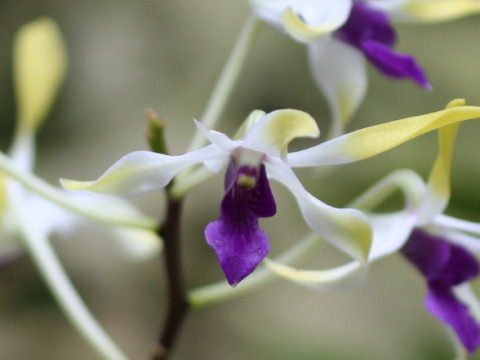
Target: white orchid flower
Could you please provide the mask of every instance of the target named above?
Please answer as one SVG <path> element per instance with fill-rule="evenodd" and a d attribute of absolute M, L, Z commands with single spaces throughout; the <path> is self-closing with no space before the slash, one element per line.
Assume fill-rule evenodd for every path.
<path fill-rule="evenodd" d="M 69 189 L 119 195 L 129 195 L 163 188 L 183 169 L 200 164 L 216 173 L 228 163 L 225 181 L 226 193 L 222 202 L 220 219 L 207 226 L 205 234 L 208 242 L 215 250 L 229 282 L 234 285 L 254 270 L 269 251 L 268 237 L 258 226 L 258 218 L 273 216 L 275 212 L 275 204 L 268 179 L 274 179 L 287 187 L 295 197 L 305 220 L 312 230 L 361 263 L 368 259 L 372 237 L 370 224 L 362 212 L 352 209 L 340 209 L 332 207 L 315 198 L 303 187 L 293 171 L 292 167 L 311 167 L 343 164 L 367 158 L 388 150 L 419 135 L 449 124 L 480 116 L 480 108 L 465 106 L 382 124 L 357 131 L 298 152 L 287 153 L 287 145 L 292 139 L 302 136 L 317 136 L 319 132 L 315 122 L 308 114 L 295 110 L 278 110 L 262 116 L 246 133 L 243 139 L 234 140 L 197 122 L 197 127 L 212 144 L 182 155 L 173 156 L 145 151 L 138 151 L 125 155 L 95 181 L 62 180 L 62 184 Z"/>

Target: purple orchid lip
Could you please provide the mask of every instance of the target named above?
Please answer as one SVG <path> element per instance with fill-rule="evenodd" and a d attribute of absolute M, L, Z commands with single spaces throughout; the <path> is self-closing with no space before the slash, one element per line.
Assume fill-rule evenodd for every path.
<path fill-rule="evenodd" d="M 409 78 L 417 83 L 425 89 L 432 89 L 424 70 L 418 64 L 412 55 L 400 54 L 393 51 L 393 48 L 397 40 L 395 31 L 391 25 L 389 16 L 387 14 L 375 9 L 370 8 L 366 3 L 359 1 L 354 1 L 350 15 L 346 23 L 338 30 L 333 34 L 336 38 L 345 42 L 361 51 L 367 58 L 379 71 L 388 76 L 396 79 Z"/>
<path fill-rule="evenodd" d="M 208 225 L 205 231 L 207 242 L 215 251 L 221 266 L 230 284 L 234 286 L 250 274 L 269 252 L 270 246 L 266 233 L 259 227 L 258 219 L 262 217 L 272 217 L 276 212 L 276 206 L 266 173 L 265 167 L 262 163 L 258 167 L 249 165 L 237 166 L 233 157 L 227 169 L 225 180 L 226 192 L 222 201 L 220 218 Z"/>
<path fill-rule="evenodd" d="M 471 355 L 480 345 L 480 327 L 476 320 L 470 315 L 469 308 L 456 297 L 453 288 L 458 285 L 466 283 L 479 275 L 479 266 L 476 258 L 465 249 L 457 245 L 452 244 L 440 237 L 432 235 L 422 230 L 415 229 L 401 252 L 425 277 L 427 281 L 428 292 L 425 304 L 430 313 L 453 328 L 461 342 Z"/>

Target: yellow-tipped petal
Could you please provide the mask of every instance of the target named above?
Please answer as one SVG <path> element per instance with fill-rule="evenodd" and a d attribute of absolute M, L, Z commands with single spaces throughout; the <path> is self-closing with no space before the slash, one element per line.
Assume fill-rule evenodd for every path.
<path fill-rule="evenodd" d="M 425 224 L 430 222 L 432 218 L 438 214 L 443 212 L 447 205 L 450 197 L 450 178 L 452 158 L 455 140 L 460 123 L 454 123 L 440 128 L 438 132 L 439 142 L 439 152 L 429 176 L 427 192 L 424 199 L 419 215 L 418 224 Z M 447 105 L 447 108 L 451 108 L 465 105 L 465 100 L 454 100 Z"/>
<path fill-rule="evenodd" d="M 289 154 L 289 163 L 294 167 L 305 166 L 335 165 L 348 163 L 371 157 L 391 149 L 423 134 L 446 126 L 468 120 L 480 118 L 480 107 L 472 106 L 454 106 L 443 110 L 427 114 L 403 119 L 365 128 L 339 137 L 305 150 Z"/>
<path fill-rule="evenodd" d="M 338 267 L 324 270 L 309 270 L 297 269 L 293 267 L 276 262 L 266 257 L 265 262 L 269 269 L 271 270 L 279 276 L 306 286 L 324 290 L 337 290 L 353 286 L 357 284 L 365 278 L 367 268 L 356 262 L 351 262 Z"/>
<path fill-rule="evenodd" d="M 437 0 L 435 1 L 409 1 L 400 8 L 401 12 L 404 12 L 408 19 L 431 22 L 435 22 L 446 21 L 474 14 L 480 12 L 480 1 L 476 0 Z"/>
<path fill-rule="evenodd" d="M 318 137 L 320 133 L 318 126 L 313 118 L 307 113 L 302 111 L 290 109 L 284 109 L 271 112 L 266 115 L 255 124 L 248 133 L 245 138 L 245 142 L 253 149 L 271 154 L 276 153 L 282 155 L 286 154 L 288 148 L 288 144 L 294 139 L 301 137 Z"/>
<path fill-rule="evenodd" d="M 286 30 L 292 37 L 300 41 L 305 42 L 313 41 L 314 40 L 337 29 L 341 25 L 337 22 L 329 22 L 324 24 L 318 25 L 310 25 L 305 22 L 300 16 L 296 14 L 292 8 L 288 8 L 284 13 L 283 18 L 283 23 Z"/>
<path fill-rule="evenodd" d="M 65 45 L 57 25 L 52 19 L 42 18 L 21 27 L 15 39 L 14 46 L 14 81 L 17 100 L 19 128 L 26 131 L 35 132 L 42 123 L 52 104 L 65 74 L 67 59 Z"/>

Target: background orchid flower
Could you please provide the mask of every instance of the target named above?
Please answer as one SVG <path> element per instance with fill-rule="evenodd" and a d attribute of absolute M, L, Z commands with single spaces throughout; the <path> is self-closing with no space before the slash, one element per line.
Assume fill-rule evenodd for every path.
<path fill-rule="evenodd" d="M 14 41 L 14 75 L 18 107 L 18 120 L 11 149 L 8 156 L 0 152 L 0 260 L 5 261 L 17 255 L 24 249 L 29 253 L 39 272 L 66 316 L 83 337 L 105 358 L 122 360 L 127 358 L 103 330 L 85 305 L 68 278 L 50 243 L 50 236 L 55 232 L 71 231 L 84 217 L 108 224 L 114 237 L 137 258 L 144 258 L 157 253 L 162 244 L 155 232 L 156 222 L 146 217 L 137 209 L 125 201 L 83 193 L 75 194 L 53 187 L 32 174 L 35 161 L 35 136 L 49 111 L 64 77 L 67 62 L 64 43 L 57 25 L 49 18 L 41 18 L 22 27 Z"/>
<path fill-rule="evenodd" d="M 258 16 L 278 29 L 285 32 L 308 47 L 309 61 L 316 83 L 327 98 L 333 116 L 332 135 L 337 136 L 343 132 L 343 127 L 348 123 L 363 99 L 366 92 L 368 83 L 365 66 L 365 58 L 383 74 L 395 79 L 409 78 L 427 90 L 431 87 L 425 72 L 418 64 L 413 56 L 395 52 L 394 47 L 397 41 L 396 33 L 391 23 L 391 19 L 418 21 L 446 20 L 478 11 L 478 2 L 449 0 L 443 1 L 400 0 L 386 1 L 359 1 L 349 0 L 327 1 L 310 0 L 294 1 L 250 0 L 253 9 Z"/>
<path fill-rule="evenodd" d="M 477 259 L 480 254 L 480 225 L 443 215 L 450 195 L 450 172 L 454 142 L 459 124 L 450 124 L 439 129 L 439 153 L 431 172 L 428 183 L 424 183 L 419 176 L 410 171 L 398 171 L 392 174 L 363 194 L 353 205 L 362 209 L 373 207 L 382 199 L 397 188 L 402 190 L 406 199 L 404 209 L 393 213 L 368 213 L 372 223 L 374 235 L 367 265 L 388 255 L 400 252 L 425 276 L 428 288 L 428 293 L 425 304 L 430 313 L 452 328 L 463 346 L 472 354 L 480 344 L 480 303 L 470 290 L 468 283 L 479 275 L 479 267 Z M 323 289 L 342 288 L 356 283 L 364 278 L 367 267 L 363 264 L 352 262 L 336 268 L 320 271 L 299 270 L 270 260 L 266 263 L 281 276 L 305 285 Z M 455 100 L 450 103 L 446 110 L 465 105 L 463 100 Z"/>
<path fill-rule="evenodd" d="M 35 161 L 35 136 L 52 105 L 64 76 L 67 62 L 65 47 L 57 25 L 50 19 L 42 18 L 24 26 L 17 35 L 14 46 L 14 74 L 18 108 L 18 120 L 14 138 L 8 157 L 2 154 L 0 158 L 1 162 L 0 184 L 2 199 L 0 207 L 1 247 L 4 251 L 0 256 L 9 257 L 20 249 L 21 228 L 25 226 L 34 228 L 47 237 L 53 232 L 58 231 L 64 232 L 81 223 L 84 215 L 98 220 L 115 223 L 117 227 L 112 228 L 112 234 L 130 254 L 139 257 L 150 256 L 158 252 L 160 244 L 156 235 L 151 229 L 155 228 L 155 223 L 141 214 L 137 209 L 125 201 L 86 194 L 73 194 L 60 189 L 55 189 L 36 177 L 32 173 Z M 39 192 L 32 191 L 25 187 L 25 182 L 34 186 Z M 121 226 L 123 220 L 131 224 L 136 224 L 135 228 Z M 77 216 L 66 208 L 81 213 L 82 217 Z M 104 209 L 111 216 L 104 216 L 99 209 Z M 18 210 L 29 215 L 18 217 Z M 45 192 L 51 195 L 49 199 L 44 199 Z M 29 224 L 18 224 L 25 219 Z M 149 230 L 142 229 L 147 223 Z M 23 184 L 18 183 L 19 179 Z"/>

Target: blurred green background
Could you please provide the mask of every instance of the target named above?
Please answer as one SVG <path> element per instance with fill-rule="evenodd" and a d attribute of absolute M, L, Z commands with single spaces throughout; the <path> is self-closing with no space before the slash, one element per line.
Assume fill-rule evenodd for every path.
<path fill-rule="evenodd" d="M 0 1 L 0 147 L 7 150 L 15 120 L 11 67 L 12 37 L 22 24 L 44 14 L 54 18 L 60 25 L 68 45 L 70 63 L 67 78 L 53 112 L 38 137 L 38 174 L 56 185 L 58 178 L 93 179 L 124 153 L 146 148 L 144 109 L 151 107 L 168 119 L 168 140 L 172 154 L 182 153 L 194 129 L 192 118 L 200 116 L 218 75 L 249 12 L 247 1 L 118 0 Z M 452 352 L 440 325 L 422 308 L 426 288 L 421 277 L 398 255 L 375 264 L 365 285 L 345 292 L 318 293 L 280 280 L 255 293 L 224 304 L 190 313 L 172 359 L 237 360 L 241 359 L 404 360 L 452 359 Z M 135 264 L 124 257 L 110 240 L 93 226 L 68 239 L 54 238 L 54 244 L 79 291 L 105 328 L 132 359 L 148 359 L 166 310 L 163 262 L 157 259 Z M 369 67 L 370 90 L 350 129 L 441 109 L 452 98 L 465 97 L 470 104 L 480 105 L 479 19 L 473 17 L 443 24 L 429 25 L 398 25 L 399 51 L 413 53 L 427 71 L 435 91 L 427 92 L 409 82 L 395 82 L 385 78 Z M 27 256 L 0 268 L 0 359 L 75 360 L 97 358 L 60 312 Z M 270 110 L 289 107 L 310 111 L 324 130 L 328 125 L 327 104 L 310 77 L 304 46 L 264 26 L 225 113 L 221 130 L 231 133 L 252 109 Z M 426 177 L 436 152 L 436 137 L 431 133 L 377 158 L 342 167 L 331 175 L 319 178 L 306 171 L 300 172 L 306 187 L 323 201 L 340 207 L 395 168 L 410 167 Z M 223 180 L 221 174 L 189 194 L 184 219 L 184 262 L 190 288 L 223 278 L 215 257 L 203 239 L 204 226 L 218 216 Z M 478 153 L 480 123 L 470 122 L 462 126 L 457 143 L 452 178 L 453 195 L 449 212 L 479 222 L 480 199 Z M 274 256 L 308 232 L 291 196 L 281 186 L 273 186 L 279 210 L 278 215 L 261 223 L 270 236 Z M 162 193 L 138 197 L 135 201 L 150 215 L 161 217 L 164 210 Z M 319 269 L 343 258 L 326 246 L 308 264 Z"/>

